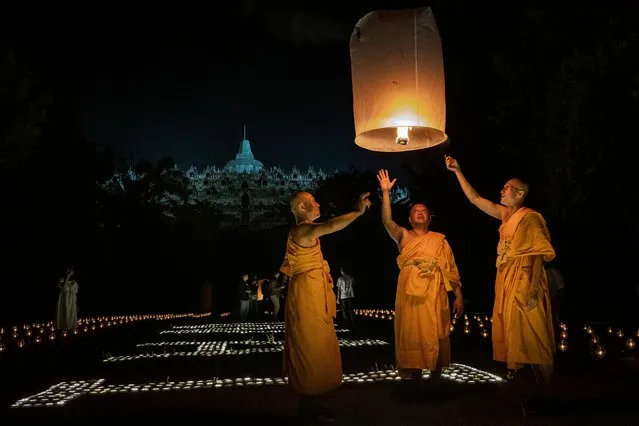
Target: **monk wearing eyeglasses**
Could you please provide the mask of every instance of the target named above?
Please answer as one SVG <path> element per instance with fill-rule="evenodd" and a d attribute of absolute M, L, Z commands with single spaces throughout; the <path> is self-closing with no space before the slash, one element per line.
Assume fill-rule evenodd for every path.
<path fill-rule="evenodd" d="M 526 364 L 531 365 L 540 384 L 547 385 L 552 375 L 555 349 L 552 314 L 547 277 L 544 268 L 544 262 L 548 262 L 555 258 L 555 252 L 550 240 L 550 235 L 544 219 L 540 213 L 523 205 L 529 190 L 528 185 L 520 179 L 515 178 L 508 180 L 501 191 L 500 203 L 495 203 L 480 196 L 463 175 L 458 160 L 446 155 L 445 163 L 448 170 L 454 172 L 464 193 L 470 202 L 485 213 L 501 221 L 499 232 L 500 238 L 497 249 L 495 292 L 492 322 L 493 359 L 507 364 L 509 378 L 514 378 L 515 372 Z"/>

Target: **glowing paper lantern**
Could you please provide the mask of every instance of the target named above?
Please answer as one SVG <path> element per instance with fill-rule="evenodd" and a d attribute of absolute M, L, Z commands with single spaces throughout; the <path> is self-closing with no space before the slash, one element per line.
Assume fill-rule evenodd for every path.
<path fill-rule="evenodd" d="M 440 36 L 431 8 L 416 9 L 393 11 L 374 11 L 360 19 L 352 33 L 350 42 L 355 130 L 355 143 L 361 147 L 372 151 L 399 152 L 429 148 L 447 141 L 445 130 L 445 89 L 443 59 Z"/>

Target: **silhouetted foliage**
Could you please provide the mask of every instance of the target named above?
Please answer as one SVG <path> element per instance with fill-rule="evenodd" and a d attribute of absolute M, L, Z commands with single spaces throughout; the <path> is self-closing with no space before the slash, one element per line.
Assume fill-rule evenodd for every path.
<path fill-rule="evenodd" d="M 328 218 L 351 211 L 356 209 L 358 197 L 363 193 L 367 192 L 371 192 L 371 200 L 374 202 L 378 185 L 375 175 L 372 171 L 368 171 L 360 172 L 356 170 L 348 172 L 341 172 L 331 176 L 324 180 L 319 188 L 314 195 L 321 207 L 322 218 Z"/>
<path fill-rule="evenodd" d="M 0 47 L 0 172 L 8 172 L 19 166 L 30 157 L 33 149 L 42 135 L 42 127 L 47 117 L 47 109 L 51 103 L 51 98 L 33 79 L 28 70 L 17 58 L 14 50 Z"/>
<path fill-rule="evenodd" d="M 453 175 L 444 169 L 442 155 L 447 151 L 458 158 L 466 176 L 482 196 L 497 201 L 502 183 L 511 177 L 521 177 L 531 185 L 528 204 L 542 212 L 547 220 L 572 299 L 567 310 L 619 316 L 620 309 L 600 303 L 601 284 L 620 283 L 626 313 L 636 304 L 633 285 L 615 265 L 631 262 L 639 254 L 634 243 L 629 250 L 606 250 L 627 245 L 639 237 L 636 218 L 637 191 L 628 191 L 627 183 L 633 180 L 631 167 L 619 166 L 620 159 L 639 135 L 633 119 L 639 112 L 639 54 L 639 8 L 629 2 L 610 6 L 545 8 L 529 5 L 512 9 L 500 32 L 489 32 L 480 39 L 482 54 L 491 58 L 491 73 L 464 74 L 467 85 L 452 83 L 448 98 L 465 102 L 470 93 L 475 101 L 467 100 L 477 108 L 456 108 L 449 111 L 452 139 L 450 146 L 407 156 L 405 172 L 409 177 L 414 198 L 432 200 L 437 214 L 432 227 L 443 226 L 462 262 L 462 278 L 468 269 L 476 276 L 495 276 L 485 265 L 493 263 L 491 245 L 497 242 L 496 222 L 468 204 Z M 472 268 L 466 268 L 465 261 L 471 257 L 468 247 L 477 247 Z M 461 61 L 452 66 L 467 69 L 474 68 L 470 58 L 467 63 Z M 459 79 L 463 72 L 448 68 L 447 74 Z M 491 288 L 485 278 L 480 287 Z M 601 265 L 595 268 L 584 268 L 584 264 Z M 501 38 L 507 29 L 508 39 Z"/>

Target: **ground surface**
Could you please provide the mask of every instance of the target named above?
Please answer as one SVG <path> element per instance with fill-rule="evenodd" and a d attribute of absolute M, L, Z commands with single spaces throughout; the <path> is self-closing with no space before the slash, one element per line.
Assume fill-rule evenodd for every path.
<path fill-rule="evenodd" d="M 234 425 L 263 423 L 292 424 L 297 401 L 286 385 L 276 383 L 281 380 L 281 326 L 277 324 L 234 327 L 220 318 L 206 317 L 201 319 L 150 320 L 87 333 L 83 335 L 5 351 L 0 360 L 2 425 L 24 424 L 27 420 L 51 423 L 78 424 L 101 420 L 172 424 L 224 421 Z M 335 424 L 400 425 L 496 425 L 636 424 L 638 416 L 639 368 L 635 350 L 627 350 L 609 335 L 607 358 L 598 361 L 591 355 L 587 338 L 579 325 L 570 325 L 569 351 L 558 354 L 555 399 L 535 410 L 524 411 L 521 404 L 530 394 L 533 379 L 523 372 L 516 383 L 490 381 L 490 376 L 468 369 L 465 365 L 505 378 L 502 367 L 491 360 L 490 338 L 481 338 L 478 328 L 467 335 L 456 329 L 452 339 L 455 380 L 445 380 L 437 393 L 430 392 L 427 379 L 423 390 L 413 390 L 407 384 L 379 375 L 394 365 L 392 321 L 361 318 L 353 325 L 338 325 L 342 348 L 345 384 L 326 398 L 326 403 L 336 414 Z M 351 374 L 378 372 L 378 377 L 356 376 Z M 66 397 L 73 397 L 63 405 L 56 405 Z M 32 396 L 49 389 L 48 395 Z M 48 402 L 54 406 L 37 407 Z"/>

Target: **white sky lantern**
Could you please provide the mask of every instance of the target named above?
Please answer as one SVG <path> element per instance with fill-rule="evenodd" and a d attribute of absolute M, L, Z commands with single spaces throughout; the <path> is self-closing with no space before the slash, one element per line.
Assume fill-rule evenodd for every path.
<path fill-rule="evenodd" d="M 445 126 L 446 117 L 444 68 L 440 36 L 431 8 L 420 8 L 407 10 L 371 12 L 359 20 L 351 36 L 350 44 L 355 130 L 355 144 L 370 151 L 401 152 L 434 147 L 446 141 Z"/>

